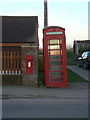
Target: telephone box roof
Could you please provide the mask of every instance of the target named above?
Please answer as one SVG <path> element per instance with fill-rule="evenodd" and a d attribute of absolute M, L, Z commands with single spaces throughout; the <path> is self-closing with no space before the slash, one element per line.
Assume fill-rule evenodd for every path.
<path fill-rule="evenodd" d="M 65 28 L 58 26 L 50 26 L 45 28 L 44 27 L 44 31 L 45 29 L 54 28 L 60 28 L 65 30 Z"/>

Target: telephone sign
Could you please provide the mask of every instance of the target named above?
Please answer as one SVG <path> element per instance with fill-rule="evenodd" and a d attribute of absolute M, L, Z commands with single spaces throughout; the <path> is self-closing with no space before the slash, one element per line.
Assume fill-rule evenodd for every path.
<path fill-rule="evenodd" d="M 46 32 L 46 35 L 55 35 L 62 34 L 62 32 Z"/>

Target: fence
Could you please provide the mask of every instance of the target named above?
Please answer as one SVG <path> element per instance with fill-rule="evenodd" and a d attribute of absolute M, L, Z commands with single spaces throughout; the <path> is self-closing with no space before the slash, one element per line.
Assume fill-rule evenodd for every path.
<path fill-rule="evenodd" d="M 3 51 L 5 52 L 1 52 L 0 55 L 0 74 L 20 74 L 21 72 L 21 67 L 22 69 L 21 64 L 21 53 L 18 51 Z"/>

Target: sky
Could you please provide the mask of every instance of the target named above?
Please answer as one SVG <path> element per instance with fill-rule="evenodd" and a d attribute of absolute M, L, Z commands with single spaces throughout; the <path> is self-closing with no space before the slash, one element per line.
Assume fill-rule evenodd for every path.
<path fill-rule="evenodd" d="M 73 41 L 76 40 L 88 40 L 88 0 L 48 0 L 48 26 L 60 26 L 64 28 L 65 28 L 66 40 L 66 44 L 67 48 L 69 47 L 73 47 Z M 44 26 L 44 0 L 1 0 L 0 3 L 0 15 L 4 15 L 19 16 L 38 16 L 39 29 L 39 35 L 38 33 L 39 39 L 39 47 L 42 48 L 43 46 L 43 33 L 42 33 Z"/>

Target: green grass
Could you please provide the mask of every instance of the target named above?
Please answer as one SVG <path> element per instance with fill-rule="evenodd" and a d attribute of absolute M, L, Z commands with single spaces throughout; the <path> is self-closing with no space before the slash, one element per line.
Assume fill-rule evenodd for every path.
<path fill-rule="evenodd" d="M 68 82 L 86 82 L 88 81 L 84 79 L 80 77 L 80 76 L 73 72 L 69 69 L 67 69 Z M 38 84 L 39 88 L 40 86 L 44 86 L 45 85 L 44 78 L 44 71 L 39 71 L 38 80 Z"/>
<path fill-rule="evenodd" d="M 67 73 L 68 78 L 68 82 L 86 82 L 88 81 L 84 79 L 75 73 L 73 72 L 69 69 L 67 69 L 68 75 Z"/>

